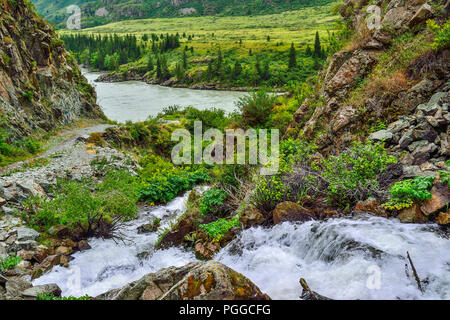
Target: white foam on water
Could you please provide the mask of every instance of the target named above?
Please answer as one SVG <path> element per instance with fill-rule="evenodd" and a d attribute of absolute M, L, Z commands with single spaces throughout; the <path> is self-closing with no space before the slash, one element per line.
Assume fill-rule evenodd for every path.
<path fill-rule="evenodd" d="M 232 242 L 218 253 L 215 259 L 245 275 L 274 299 L 298 299 L 301 292 L 299 278 L 304 277 L 313 291 L 333 299 L 450 299 L 450 239 L 439 232 L 438 227 L 433 225 L 402 224 L 398 220 L 362 215 L 357 217 L 324 221 L 312 221 L 304 223 L 286 223 L 269 228 L 258 227 L 245 230 Z M 160 230 L 171 225 L 186 209 L 188 193 L 165 205 L 141 213 L 138 219 L 124 225 L 121 230 L 130 240 L 124 243 L 111 240 L 90 239 L 92 249 L 74 254 L 69 268 L 54 267 L 52 271 L 35 280 L 33 284 L 57 283 L 65 296 L 97 295 L 112 289 L 118 288 L 147 274 L 171 266 L 181 266 L 197 260 L 192 252 L 181 248 L 154 251 L 153 247 L 158 237 L 158 233 L 138 234 L 137 227 L 151 221 L 155 218 L 160 218 L 162 224 Z M 413 279 L 405 276 L 406 251 L 410 253 L 420 278 L 428 282 L 422 295 Z M 369 272 L 374 266 L 380 269 L 380 287 L 376 289 L 367 284 L 373 274 Z M 146 257 L 137 258 L 143 252 L 147 253 Z M 78 287 L 76 279 L 80 279 Z"/>
<path fill-rule="evenodd" d="M 397 219 L 387 219 L 363 215 L 355 218 L 308 222 L 303 224 L 285 223 L 269 229 L 253 228 L 245 231 L 217 255 L 216 259 L 245 275 L 274 299 L 298 299 L 302 290 L 299 284 L 299 278 L 305 278 L 312 290 L 333 299 L 450 299 L 450 240 L 439 233 L 437 227 L 429 225 L 401 224 Z M 406 251 L 409 251 L 420 278 L 429 281 L 424 295 L 420 292 L 414 279 L 405 276 Z M 373 270 L 368 268 L 378 267 L 380 271 L 379 287 L 371 285 Z"/>

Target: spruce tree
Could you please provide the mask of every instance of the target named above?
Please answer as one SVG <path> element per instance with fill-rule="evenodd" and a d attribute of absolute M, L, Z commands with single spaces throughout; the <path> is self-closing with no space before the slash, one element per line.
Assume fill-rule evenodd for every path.
<path fill-rule="evenodd" d="M 322 54 L 321 50 L 322 52 L 321 46 L 320 39 L 318 31 L 316 31 L 315 41 L 314 48 L 314 56 L 319 58 L 319 56 L 320 58 Z"/>
<path fill-rule="evenodd" d="M 242 67 L 240 63 L 238 62 L 240 61 L 236 61 L 235 64 L 233 72 L 233 77 L 236 78 L 242 73 Z"/>
<path fill-rule="evenodd" d="M 183 51 L 182 60 L 182 65 L 184 69 L 187 69 L 187 57 L 186 50 Z"/>
<path fill-rule="evenodd" d="M 151 56 L 149 54 L 147 65 L 147 70 L 149 71 L 153 71 L 154 67 L 153 60 Z"/>
<path fill-rule="evenodd" d="M 291 45 L 291 46 L 289 54 L 289 64 L 288 66 L 291 70 L 296 68 L 297 66 L 296 52 L 295 47 L 293 42 Z"/>
<path fill-rule="evenodd" d="M 162 74 L 161 59 L 159 56 L 157 59 L 156 72 L 157 78 L 158 80 L 162 80 Z"/>

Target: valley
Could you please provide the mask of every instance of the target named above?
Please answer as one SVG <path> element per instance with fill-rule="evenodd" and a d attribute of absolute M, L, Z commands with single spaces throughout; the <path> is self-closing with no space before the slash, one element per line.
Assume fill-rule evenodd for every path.
<path fill-rule="evenodd" d="M 2 0 L 0 9 L 0 300 L 384 300 L 450 300 L 449 246 L 450 152 L 449 136 L 450 70 L 449 2 L 420 0 L 388 1 L 347 0 L 309 7 L 280 6 L 280 10 L 261 9 L 266 15 L 233 16 L 226 7 L 242 10 L 241 4 L 217 2 L 217 16 L 176 17 L 166 2 L 155 19 L 130 20 L 134 14 L 115 22 L 77 31 L 55 30 L 37 13 L 29 0 Z M 216 147 L 226 142 L 223 133 L 241 129 L 248 132 L 239 151 L 239 137 L 234 137 L 231 151 Z M 380 27 L 369 29 L 367 7 L 374 4 L 380 8 Z M 263 173 L 270 161 L 277 161 L 277 172 Z M 243 156 L 244 163 L 219 161 L 220 156 L 235 160 Z M 97 9 L 97 2 L 86 2 L 84 8 Z M 174 10 L 201 2 L 186 1 Z M 254 2 L 247 2 L 245 9 L 255 10 Z M 259 136 L 255 151 L 251 136 Z M 264 156 L 264 145 L 273 152 Z M 188 154 L 180 164 L 174 160 Z"/>

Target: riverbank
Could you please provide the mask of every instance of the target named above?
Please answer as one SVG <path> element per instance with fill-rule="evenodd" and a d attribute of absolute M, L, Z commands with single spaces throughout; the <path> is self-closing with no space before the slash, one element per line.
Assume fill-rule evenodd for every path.
<path fill-rule="evenodd" d="M 209 83 L 198 83 L 188 84 L 179 82 L 174 78 L 164 81 L 160 81 L 154 78 L 149 78 L 144 75 L 137 73 L 132 72 L 124 74 L 121 74 L 113 72 L 112 73 L 108 72 L 99 76 L 95 81 L 96 82 L 115 83 L 119 82 L 132 81 L 142 81 L 148 84 L 155 85 L 159 85 L 164 87 L 179 88 L 183 88 L 195 90 L 205 90 L 224 91 L 245 92 L 249 92 L 258 91 L 261 87 L 230 87 L 225 84 Z M 270 91 L 278 93 L 283 93 L 283 89 L 273 89 Z"/>

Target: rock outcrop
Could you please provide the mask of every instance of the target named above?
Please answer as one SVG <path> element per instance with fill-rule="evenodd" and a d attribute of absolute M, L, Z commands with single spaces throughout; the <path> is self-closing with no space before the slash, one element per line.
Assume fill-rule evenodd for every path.
<path fill-rule="evenodd" d="M 67 124 L 81 117 L 100 118 L 105 117 L 96 103 L 96 95 L 94 90 L 83 76 L 73 57 L 66 50 L 64 45 L 50 26 L 37 16 L 29 0 L 0 1 L 0 126 L 11 134 L 9 139 L 20 139 L 37 131 L 49 131 L 60 125 Z"/>
<path fill-rule="evenodd" d="M 428 146 L 420 145 L 420 150 L 416 150 L 411 165 L 421 166 L 431 158 L 448 157 L 447 137 L 448 133 L 448 81 L 450 74 L 450 51 L 444 47 L 438 50 L 426 50 L 424 43 L 433 37 L 426 28 L 426 20 L 432 18 L 445 19 L 443 11 L 429 5 L 432 1 L 399 0 L 377 1 L 369 3 L 380 8 L 380 28 L 369 29 L 367 19 L 370 14 L 366 11 L 369 0 L 346 0 L 340 10 L 349 28 L 355 31 L 351 42 L 329 59 L 325 68 L 319 75 L 318 88 L 315 96 L 306 100 L 295 113 L 294 120 L 290 130 L 294 135 L 298 134 L 309 140 L 315 140 L 322 152 L 329 153 L 338 152 L 354 141 L 368 136 L 377 123 L 393 124 L 387 130 L 372 133 L 373 140 L 382 140 L 401 145 L 402 151 L 416 141 L 427 141 Z M 399 44 L 395 39 L 406 33 L 411 39 L 403 50 L 408 50 L 414 58 L 407 61 L 394 51 L 391 47 Z M 410 125 L 416 126 L 416 130 L 412 133 Z"/>
<path fill-rule="evenodd" d="M 149 274 L 138 280 L 118 289 L 110 291 L 101 295 L 97 298 L 108 300 L 182 300 L 186 299 L 193 300 L 269 300 L 270 298 L 265 294 L 261 292 L 259 288 L 248 279 L 241 274 L 216 261 L 210 261 L 203 263 L 191 263 L 182 267 L 172 267 L 160 270 L 154 274 Z"/>

